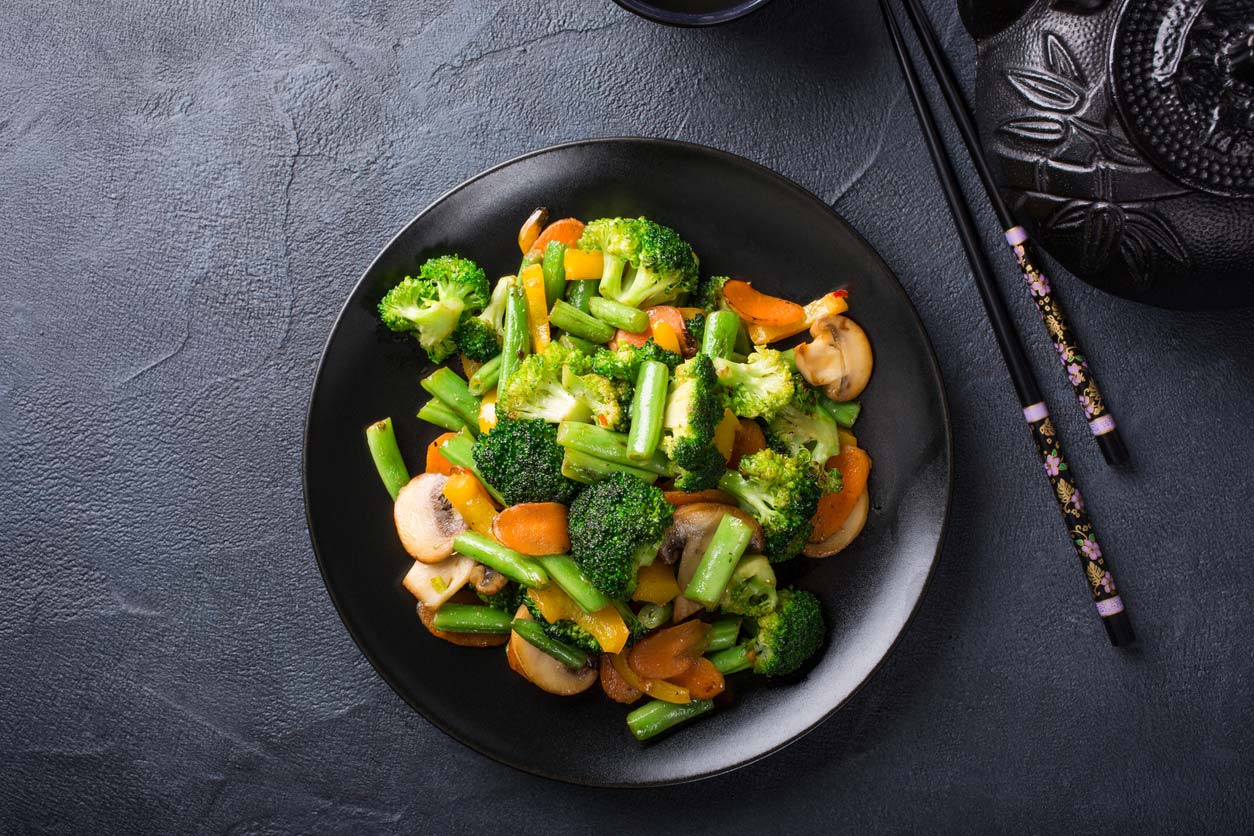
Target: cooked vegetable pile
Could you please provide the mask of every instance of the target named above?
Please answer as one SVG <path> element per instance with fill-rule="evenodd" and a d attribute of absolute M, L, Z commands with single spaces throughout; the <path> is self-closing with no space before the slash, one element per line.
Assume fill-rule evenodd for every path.
<path fill-rule="evenodd" d="M 826 635 L 821 607 L 814 593 L 777 584 L 776 565 L 800 556 L 827 558 L 852 542 L 867 521 L 870 460 L 851 433 L 872 368 L 871 348 L 861 328 L 847 316 L 847 293 L 835 290 L 804 306 L 759 292 L 744 280 L 701 276 L 697 255 L 676 231 L 646 218 L 562 219 L 550 224 L 540 208 L 520 228 L 521 269 L 490 286 L 483 268 L 458 254 L 432 258 L 390 290 L 378 305 L 383 325 L 412 336 L 436 365 L 458 355 L 463 375 L 444 365 L 420 382 L 430 397 L 417 416 L 446 430 L 427 448 L 424 472 L 411 478 L 388 417 L 366 428 L 367 445 L 393 504 L 399 540 L 415 561 L 403 584 L 418 600 L 418 616 L 433 635 L 464 646 L 505 646 L 510 668 L 545 691 L 569 697 L 599 682 L 607 696 L 626 705 L 649 699 L 627 715 L 628 730 L 642 741 L 712 709 L 729 676 L 742 671 L 768 677 L 795 675 L 819 649 Z M 808 331 L 811 339 L 786 350 L 775 346 Z"/>

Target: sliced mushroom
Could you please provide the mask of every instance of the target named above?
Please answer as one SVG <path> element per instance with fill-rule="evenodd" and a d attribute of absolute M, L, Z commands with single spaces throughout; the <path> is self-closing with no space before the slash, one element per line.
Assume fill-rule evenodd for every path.
<path fill-rule="evenodd" d="M 824 389 L 826 395 L 834 401 L 848 401 L 860 395 L 869 381 L 873 367 L 873 354 L 865 332 L 856 322 L 846 316 L 837 315 L 821 318 L 810 328 L 814 341 L 798 345 L 795 350 L 796 367 L 811 385 Z"/>
<path fill-rule="evenodd" d="M 439 630 L 434 627 L 436 608 L 427 606 L 419 602 L 417 609 L 420 620 L 432 635 L 459 646 L 478 647 L 496 647 L 504 644 L 509 640 L 509 635 L 451 632 Z M 467 590 L 463 590 L 460 594 L 453 596 L 453 602 L 478 603 L 478 599 L 471 595 Z"/>
<path fill-rule="evenodd" d="M 753 533 L 748 548 L 751 553 L 761 551 L 765 545 L 763 534 L 760 526 L 750 514 L 736 507 L 714 502 L 704 502 L 681 506 L 675 510 L 672 524 L 665 534 L 659 556 L 665 563 L 673 563 L 678 560 L 677 580 L 680 588 L 684 589 L 691 580 L 718 526 L 725 515 L 734 515 L 751 526 Z M 701 605 L 681 596 L 675 599 L 672 620 L 677 623 L 700 609 Z"/>
<path fill-rule="evenodd" d="M 453 555 L 438 563 L 428 564 L 416 560 L 402 582 L 406 589 L 425 605 L 433 609 L 438 608 L 462 588 L 469 580 L 476 563 L 473 559 L 460 555 Z"/>
<path fill-rule="evenodd" d="M 508 578 L 490 567 L 483 564 L 476 564 L 470 575 L 470 581 L 476 591 L 488 595 L 493 595 L 502 591 L 508 583 Z"/>
<path fill-rule="evenodd" d="M 868 518 L 869 510 L 869 492 L 864 491 L 855 504 L 844 524 L 834 533 L 826 539 L 818 543 L 807 544 L 803 551 L 804 556 L 815 558 L 824 558 L 835 554 L 849 545 L 861 532 Z"/>
<path fill-rule="evenodd" d="M 516 633 L 511 632 L 506 654 L 511 668 L 525 678 L 545 691 L 560 696 L 571 696 L 585 691 L 599 679 L 598 668 L 588 666 L 574 672 L 553 657 L 535 647 Z M 514 619 L 532 620 L 526 606 L 520 606 Z"/>
<path fill-rule="evenodd" d="M 442 492 L 448 477 L 437 473 L 424 473 L 414 478 L 398 492 L 394 508 L 394 519 L 402 545 L 411 556 L 424 563 L 435 564 L 447 559 L 453 552 L 453 538 L 467 529 L 465 523 Z"/>

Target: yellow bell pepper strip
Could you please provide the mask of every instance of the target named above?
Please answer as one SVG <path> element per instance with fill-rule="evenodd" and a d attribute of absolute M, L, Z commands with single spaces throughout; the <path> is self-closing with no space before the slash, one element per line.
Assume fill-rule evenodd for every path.
<path fill-rule="evenodd" d="M 486 433 L 496 426 L 497 422 L 497 415 L 496 404 L 498 395 L 497 390 L 493 389 L 484 395 L 480 402 L 480 409 L 478 417 L 478 426 L 481 433 Z"/>
<path fill-rule="evenodd" d="M 549 215 L 548 209 L 544 207 L 539 207 L 530 214 L 521 227 L 518 234 L 518 245 L 521 252 L 525 255 L 529 252 L 539 237 L 543 228 L 547 223 Z"/>
<path fill-rule="evenodd" d="M 603 255 L 601 251 L 584 251 L 572 248 L 566 250 L 564 254 L 565 280 L 570 281 L 600 279 L 603 271 Z"/>
<path fill-rule="evenodd" d="M 543 352 L 550 342 L 550 331 L 547 300 L 545 290 L 542 265 L 534 264 L 523 269 L 519 276 L 523 286 L 528 306 L 528 329 L 530 336 L 533 350 L 536 354 Z"/>
<path fill-rule="evenodd" d="M 624 653 L 610 655 L 611 663 L 615 670 L 627 684 L 639 691 L 663 702 L 683 705 L 691 702 L 690 692 L 685 688 L 677 686 L 663 680 L 651 679 L 640 677 L 630 668 Z"/>
<path fill-rule="evenodd" d="M 637 585 L 631 596 L 633 600 L 652 604 L 659 606 L 667 604 L 679 595 L 680 591 L 673 567 L 659 562 L 655 562 L 640 569 L 637 576 Z"/>
<path fill-rule="evenodd" d="M 607 653 L 618 654 L 625 648 L 630 633 L 620 613 L 612 604 L 592 613 L 587 612 L 554 583 L 542 590 L 532 589 L 529 593 L 547 622 L 554 623 L 561 620 L 571 620 L 592 635 Z"/>
<path fill-rule="evenodd" d="M 858 447 L 856 435 L 844 428 L 838 428 L 838 435 L 841 447 L 849 446 L 854 447 Z"/>
<path fill-rule="evenodd" d="M 659 320 L 652 323 L 652 336 L 657 345 L 662 348 L 678 354 L 682 353 L 681 343 L 678 335 L 672 326 L 667 322 Z"/>
<path fill-rule="evenodd" d="M 730 461 L 734 447 L 736 434 L 739 424 L 739 418 L 729 409 L 725 409 L 724 415 L 715 429 L 713 440 L 715 446 L 726 461 Z"/>
<path fill-rule="evenodd" d="M 443 489 L 443 494 L 472 531 L 491 537 L 491 530 L 497 511 L 489 494 L 472 472 L 463 468 L 454 468 Z"/>
<path fill-rule="evenodd" d="M 766 345 L 792 336 L 808 329 L 816 322 L 824 317 L 843 313 L 848 310 L 847 291 L 839 290 L 824 295 L 804 306 L 804 318 L 796 322 L 783 326 L 763 326 L 747 324 L 746 328 L 750 341 L 755 345 Z"/>
<path fill-rule="evenodd" d="M 460 357 L 463 370 L 463 376 L 469 379 L 482 367 L 483 363 L 471 359 L 463 353 Z"/>

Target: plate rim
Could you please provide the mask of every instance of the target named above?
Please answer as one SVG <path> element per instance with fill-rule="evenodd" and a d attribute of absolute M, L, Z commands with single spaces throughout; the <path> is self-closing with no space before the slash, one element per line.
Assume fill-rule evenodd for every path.
<path fill-rule="evenodd" d="M 419 716 L 454 741 L 484 757 L 524 773 L 570 785 L 599 788 L 630 789 L 680 785 L 715 778 L 762 761 L 810 734 L 847 705 L 878 673 L 900 645 L 915 620 L 929 590 L 947 538 L 952 508 L 954 473 L 954 448 L 952 422 L 944 378 L 934 346 L 918 311 L 895 272 L 861 233 L 820 197 L 792 179 L 747 157 L 705 144 L 667 138 L 640 136 L 605 136 L 580 139 L 541 147 L 509 158 L 455 184 L 435 198 L 386 241 L 353 284 L 333 322 L 323 346 L 308 397 L 301 447 L 301 484 L 307 531 L 322 583 L 341 622 L 357 648 L 384 682 Z M 567 149 L 597 145 L 634 145 L 659 146 L 712 155 L 732 165 L 761 174 L 819 206 L 869 251 L 892 279 L 893 290 L 904 300 L 924 345 L 927 364 L 940 384 L 939 390 L 945 445 L 946 473 L 944 503 L 936 547 L 918 595 L 902 625 L 888 647 L 859 683 L 842 699 L 808 727 L 768 749 L 730 765 L 709 769 L 679 778 L 625 782 L 586 780 L 552 773 L 484 749 L 417 705 L 363 642 L 349 620 L 346 609 L 330 582 L 315 533 L 310 503 L 309 464 L 309 434 L 330 348 L 355 297 L 376 265 L 407 231 L 455 194 L 498 171 L 531 158 Z"/>

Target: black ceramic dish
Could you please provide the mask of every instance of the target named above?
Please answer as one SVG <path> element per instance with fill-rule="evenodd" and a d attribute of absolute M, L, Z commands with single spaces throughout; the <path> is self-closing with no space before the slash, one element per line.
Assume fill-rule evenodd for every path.
<path fill-rule="evenodd" d="M 418 216 L 387 245 L 352 292 L 327 344 L 311 398 L 303 457 L 308 522 L 320 569 L 341 618 L 369 660 L 396 691 L 440 729 L 491 758 L 539 775 L 586 785 L 637 786 L 680 782 L 718 774 L 761 758 L 806 733 L 844 703 L 870 676 L 897 642 L 917 607 L 939 552 L 948 510 L 952 452 L 947 408 L 934 354 L 910 301 L 887 267 L 863 240 L 822 202 L 795 184 L 749 161 L 701 146 L 649 139 L 604 139 L 553 147 L 507 162 L 459 186 Z M 579 697 L 565 699 L 543 693 L 509 670 L 502 651 L 456 647 L 430 636 L 415 616 L 415 601 L 400 583 L 411 562 L 397 541 L 387 498 L 364 445 L 363 427 L 382 416 L 393 416 L 402 449 L 416 470 L 435 430 L 412 417 L 425 398 L 417 381 L 431 370 L 414 341 L 390 333 L 376 320 L 375 305 L 390 285 L 428 256 L 454 251 L 476 259 L 492 277 L 517 270 L 516 229 L 536 204 L 546 204 L 556 216 L 646 215 L 678 229 L 700 254 L 703 270 L 751 278 L 762 288 L 803 302 L 837 286 L 849 287 L 853 310 L 876 351 L 876 366 L 856 434 L 874 458 L 871 517 L 861 537 L 845 552 L 827 561 L 795 560 L 799 585 L 820 595 L 829 624 L 829 641 L 817 662 L 789 681 L 734 681 L 735 703 L 646 745 L 635 742 L 625 728 L 626 707 L 608 701 L 597 686 Z"/>
<path fill-rule="evenodd" d="M 614 0 L 617 4 L 626 9 L 656 22 L 676 26 L 698 27 L 720 24 L 745 16 L 767 4 L 771 0 Z"/>

